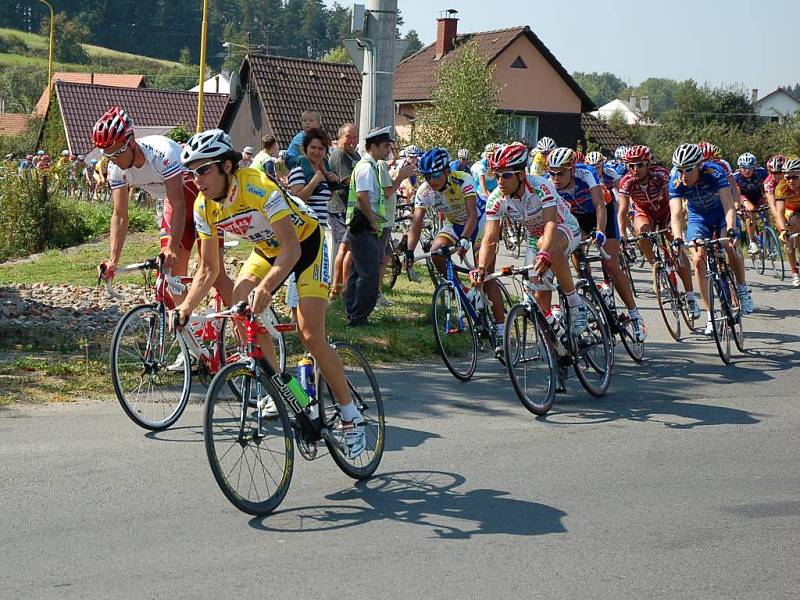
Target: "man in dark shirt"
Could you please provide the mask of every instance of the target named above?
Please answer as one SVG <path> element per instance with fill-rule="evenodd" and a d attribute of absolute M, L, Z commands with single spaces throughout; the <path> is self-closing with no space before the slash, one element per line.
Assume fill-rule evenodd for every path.
<path fill-rule="evenodd" d="M 330 153 L 329 162 L 332 172 L 338 176 L 340 183 L 333 191 L 328 207 L 328 215 L 329 229 L 333 236 L 333 247 L 332 258 L 334 267 L 331 289 L 332 297 L 340 293 L 347 274 L 345 263 L 347 248 L 345 218 L 351 174 L 356 163 L 361 159 L 356 149 L 358 141 L 358 130 L 352 123 L 346 123 L 339 128 L 337 147 Z"/>

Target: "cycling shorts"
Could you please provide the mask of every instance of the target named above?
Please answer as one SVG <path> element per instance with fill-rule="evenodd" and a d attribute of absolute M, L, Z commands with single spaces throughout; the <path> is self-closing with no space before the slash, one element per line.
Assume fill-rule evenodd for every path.
<path fill-rule="evenodd" d="M 198 189 L 188 172 L 183 177 L 183 198 L 185 207 L 184 228 L 180 243 L 180 247 L 190 251 L 197 238 L 197 235 L 195 227 L 193 206 L 198 193 Z M 160 245 L 162 249 L 167 247 L 171 233 L 170 224 L 172 216 L 173 208 L 169 198 L 164 198 L 164 208 L 160 228 Z M 220 235 L 220 245 L 224 244 L 224 239 Z"/>
<path fill-rule="evenodd" d="M 659 229 L 669 227 L 671 222 L 671 211 L 669 205 L 656 212 L 650 212 L 643 210 L 636 206 L 634 213 L 634 221 L 642 219 L 646 219 L 655 229 Z"/>
<path fill-rule="evenodd" d="M 766 205 L 766 201 L 763 195 L 755 200 L 754 200 L 745 196 L 740 196 L 740 203 L 747 202 L 752 203 L 756 210 Z"/>
<path fill-rule="evenodd" d="M 464 224 L 453 224 L 448 222 L 437 232 L 436 237 L 443 236 L 448 237 L 454 244 L 458 241 L 463 233 L 464 229 Z M 475 229 L 469 239 L 474 246 L 482 240 L 485 221 L 485 212 L 480 218 Z"/>
<path fill-rule="evenodd" d="M 606 224 L 604 233 L 608 239 L 619 239 L 619 231 L 617 219 L 616 201 L 609 204 L 605 205 L 606 215 Z M 582 231 L 587 234 L 594 230 L 597 224 L 596 213 L 592 212 L 593 213 L 574 214 L 579 224 Z"/>
<path fill-rule="evenodd" d="M 727 223 L 724 211 L 720 209 L 712 212 L 702 214 L 694 213 L 689 213 L 686 234 L 686 239 L 690 241 L 697 239 L 709 239 L 713 238 L 715 234 L 723 235 L 727 228 Z"/>
<path fill-rule="evenodd" d="M 294 273 L 299 299 L 310 297 L 328 299 L 329 287 L 330 283 L 328 250 L 318 226 L 316 231 L 300 243 L 301 249 L 301 255 L 290 274 Z M 268 258 L 254 248 L 238 275 L 251 275 L 261 280 L 265 278 L 277 257 Z M 283 284 L 283 280 L 270 292 L 274 293 Z"/>
<path fill-rule="evenodd" d="M 569 257 L 577 248 L 581 241 L 580 231 L 572 231 L 566 224 L 562 223 L 557 226 L 559 232 L 566 237 L 567 243 L 564 252 L 564 257 Z M 528 240 L 528 247 L 526 253 L 525 264 L 532 264 L 535 260 L 536 255 L 538 252 L 538 238 L 529 235 Z"/>

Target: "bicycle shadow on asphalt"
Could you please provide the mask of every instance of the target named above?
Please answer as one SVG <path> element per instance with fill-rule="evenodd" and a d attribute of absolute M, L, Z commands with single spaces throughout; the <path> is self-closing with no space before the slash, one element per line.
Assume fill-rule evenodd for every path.
<path fill-rule="evenodd" d="M 254 529 L 273 532 L 320 532 L 365 525 L 382 520 L 396 521 L 426 528 L 435 538 L 452 540 L 459 539 L 470 539 L 475 536 L 498 534 L 530 536 L 567 532 L 562 522 L 567 513 L 551 506 L 510 497 L 508 492 L 491 489 L 457 490 L 467 481 L 463 476 L 452 472 L 419 470 L 385 473 L 357 483 L 348 489 L 326 495 L 326 499 L 336 503 L 323 506 L 308 506 L 279 510 L 267 517 L 255 517 L 248 523 Z"/>

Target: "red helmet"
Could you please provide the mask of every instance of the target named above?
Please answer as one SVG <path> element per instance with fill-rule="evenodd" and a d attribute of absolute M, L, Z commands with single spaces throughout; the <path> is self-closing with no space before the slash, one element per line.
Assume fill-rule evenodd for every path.
<path fill-rule="evenodd" d="M 702 141 L 697 144 L 701 149 L 703 153 L 703 158 L 706 160 L 715 159 L 719 159 L 721 156 L 721 152 L 718 146 L 710 142 L 706 141 Z"/>
<path fill-rule="evenodd" d="M 625 163 L 648 161 L 652 161 L 652 154 L 648 146 L 642 145 L 635 145 L 630 147 L 625 154 L 623 159 Z"/>
<path fill-rule="evenodd" d="M 585 156 L 583 152 L 579 150 L 575 150 L 575 162 L 578 163 L 584 163 L 585 161 Z"/>
<path fill-rule="evenodd" d="M 490 168 L 494 171 L 508 169 L 518 171 L 523 171 L 528 165 L 528 159 L 529 151 L 526 145 L 516 142 L 514 143 L 498 147 L 489 159 Z"/>
<path fill-rule="evenodd" d="M 782 154 L 777 154 L 769 158 L 767 162 L 767 167 L 770 172 L 782 172 L 784 161 L 785 163 L 785 158 Z"/>
<path fill-rule="evenodd" d="M 92 139 L 95 146 L 100 149 L 110 147 L 122 141 L 128 140 L 133 134 L 133 123 L 127 112 L 120 108 L 115 106 L 108 110 L 95 124 L 92 133 Z"/>

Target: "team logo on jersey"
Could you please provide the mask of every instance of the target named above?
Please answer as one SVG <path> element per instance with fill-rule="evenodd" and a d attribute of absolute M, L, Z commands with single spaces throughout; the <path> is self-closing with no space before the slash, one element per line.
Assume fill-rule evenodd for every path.
<path fill-rule="evenodd" d="M 252 220 L 252 215 L 247 214 L 231 218 L 217 223 L 217 227 L 220 229 L 242 237 L 245 237 L 250 227 Z"/>
<path fill-rule="evenodd" d="M 263 199 L 265 195 L 265 191 L 251 184 L 247 184 L 247 191 L 258 196 L 258 197 Z"/>

